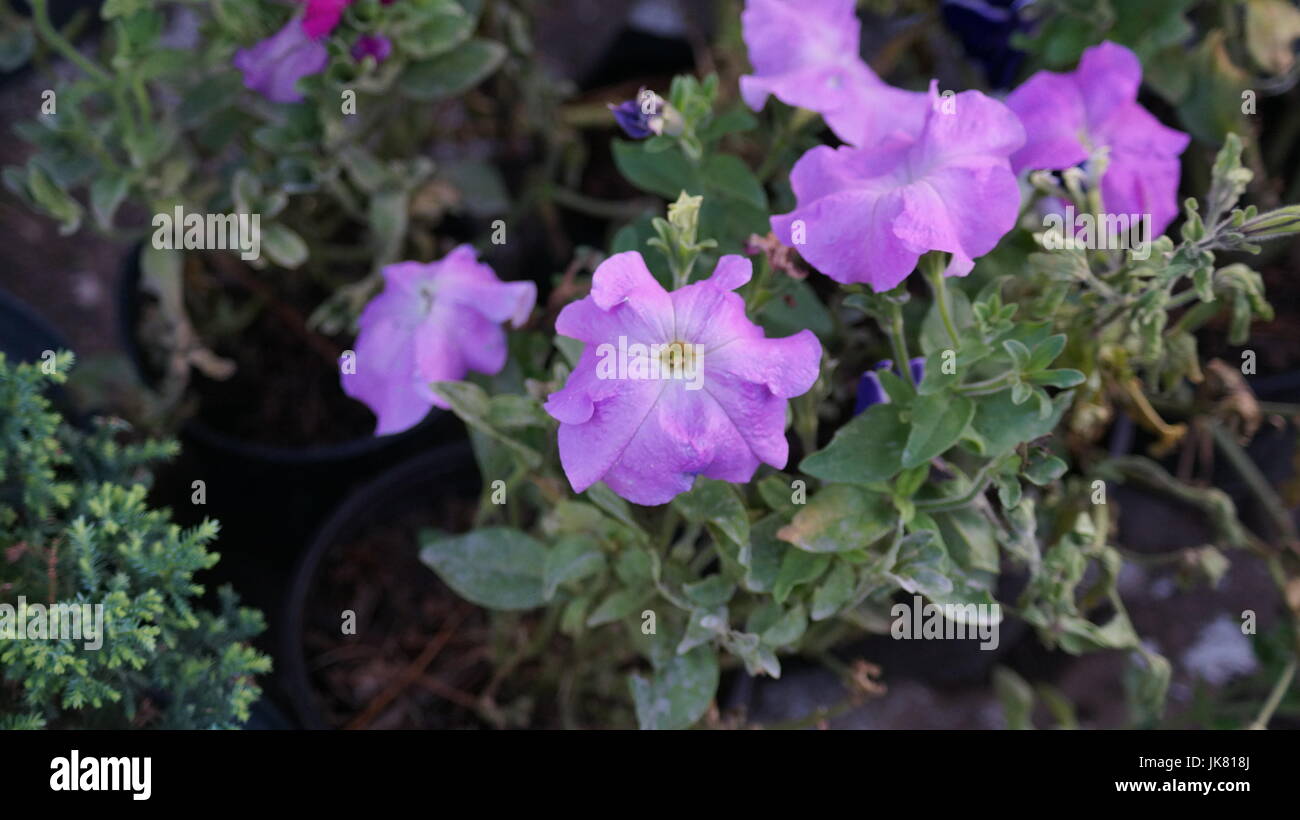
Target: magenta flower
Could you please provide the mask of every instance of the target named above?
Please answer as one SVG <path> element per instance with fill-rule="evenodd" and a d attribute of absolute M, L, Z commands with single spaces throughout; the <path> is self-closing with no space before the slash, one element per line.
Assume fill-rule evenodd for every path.
<path fill-rule="evenodd" d="M 794 165 L 790 178 L 798 206 L 791 213 L 772 217 L 771 224 L 778 238 L 831 278 L 842 283 L 866 283 L 879 293 L 896 287 L 914 269 L 920 256 L 933 249 L 953 254 L 945 275 L 964 276 L 973 268 L 974 258 L 989 252 L 1016 223 L 1021 197 L 1008 157 L 1024 142 L 1024 130 L 1009 108 L 977 91 L 966 91 L 949 98 L 940 98 L 933 83 L 924 122 L 914 142 L 899 141 L 872 149 L 818 146 L 810 150 Z"/>
<path fill-rule="evenodd" d="M 595 272 L 590 296 L 566 306 L 557 319 L 556 332 L 587 343 L 581 358 L 564 387 L 549 397 L 544 409 L 560 422 L 558 437 L 561 463 L 576 493 L 602 480 L 623 498 L 644 505 L 661 504 L 690 489 L 696 475 L 734 482 L 748 482 L 760 461 L 781 469 L 789 458 L 784 430 L 787 399 L 808 391 L 818 378 L 821 345 L 808 329 L 787 338 L 770 339 L 746 317 L 743 298 L 731 292 L 751 279 L 752 265 L 741 256 L 723 256 L 711 277 L 669 293 L 653 278 L 639 252 L 624 252 L 608 258 Z"/>
<path fill-rule="evenodd" d="M 854 12 L 854 0 L 748 0 L 742 16 L 742 28 L 754 74 L 740 77 L 740 91 L 748 107 L 759 111 L 771 94 L 787 104 L 817 111 L 839 138 L 848 143 L 864 147 L 874 145 L 898 132 L 910 137 L 918 131 L 925 113 L 926 95 L 887 86 L 862 60 L 859 53 L 860 24 Z"/>
<path fill-rule="evenodd" d="M 1065 169 L 1084 163 L 1095 149 L 1109 148 L 1109 162 L 1101 183 L 1103 206 L 1110 213 L 1151 214 L 1153 231 L 1161 235 L 1178 212 L 1179 156 L 1188 145 L 1189 136 L 1160 123 L 1136 101 L 1142 74 L 1140 63 L 1132 51 L 1115 43 L 1104 42 L 1085 51 L 1075 72 L 1066 74 L 1040 70 L 1010 94 L 1005 102 L 1022 119 L 1029 140 L 1012 158 L 1013 169 Z"/>
<path fill-rule="evenodd" d="M 342 382 L 344 393 L 367 404 L 378 418 L 376 435 L 400 432 L 418 423 L 433 406 L 448 407 L 429 387 L 432 382 L 461 380 L 469 370 L 493 375 L 503 368 L 507 356 L 506 335 L 500 324 L 508 321 L 517 328 L 529 317 L 536 299 L 536 285 L 531 282 L 501 282 L 489 266 L 477 261 L 473 248 L 463 244 L 435 263 L 402 262 L 384 267 L 385 288 L 361 312 L 353 366 L 342 360 Z"/>
<path fill-rule="evenodd" d="M 279 32 L 247 49 L 238 50 L 233 59 L 233 66 L 243 73 L 245 86 L 259 93 L 273 102 L 287 103 L 300 101 L 302 96 L 295 87 L 300 78 L 321 72 L 329 61 L 326 46 L 308 36 L 297 17 L 289 21 Z"/>
<path fill-rule="evenodd" d="M 303 19 L 303 28 L 307 35 L 314 39 L 318 39 L 331 33 L 338 24 L 345 8 L 350 4 L 353 0 L 305 0 L 306 9 Z"/>

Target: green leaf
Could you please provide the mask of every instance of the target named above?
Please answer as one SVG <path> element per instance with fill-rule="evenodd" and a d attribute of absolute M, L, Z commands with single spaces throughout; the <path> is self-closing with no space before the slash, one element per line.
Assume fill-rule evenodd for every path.
<path fill-rule="evenodd" d="M 800 552 L 776 537 L 776 532 L 787 522 L 783 514 L 773 513 L 752 524 L 749 544 L 743 546 L 740 552 L 740 562 L 746 569 L 744 587 L 751 592 L 772 592 L 777 581 L 787 552 Z"/>
<path fill-rule="evenodd" d="M 1040 416 L 1036 403 L 1014 404 L 1008 390 L 975 399 L 976 411 L 971 423 L 972 430 L 980 436 L 986 449 L 985 455 L 994 456 L 1010 450 L 1017 445 L 1050 434 L 1069 405 L 1073 395 L 1069 392 L 1058 394 L 1053 400 L 1053 410 L 1045 417 Z"/>
<path fill-rule="evenodd" d="M 29 163 L 27 167 L 26 187 L 34 202 L 51 216 L 60 221 L 59 233 L 64 236 L 73 233 L 80 227 L 83 210 L 80 204 L 72 197 L 54 184 L 44 170 L 34 163 Z"/>
<path fill-rule="evenodd" d="M 1034 348 L 1033 352 L 1028 361 L 1026 369 L 1032 373 L 1047 368 L 1060 354 L 1064 350 L 1068 337 L 1064 334 L 1056 334 L 1049 337 Z"/>
<path fill-rule="evenodd" d="M 728 602 L 735 592 L 735 586 L 731 581 L 721 574 L 715 574 L 696 582 L 684 584 L 682 590 L 686 597 L 699 606 L 711 609 L 719 607 Z"/>
<path fill-rule="evenodd" d="M 576 581 L 597 573 L 605 567 L 605 558 L 594 538 L 583 535 L 572 535 L 559 540 L 547 553 L 544 565 L 543 582 L 543 595 L 546 600 L 551 600 L 560 585 L 567 582 Z"/>
<path fill-rule="evenodd" d="M 772 590 L 773 599 L 778 603 L 783 603 L 797 586 L 815 581 L 825 570 L 831 560 L 830 555 L 809 553 L 798 549 L 789 548 L 785 552 L 776 578 Z"/>
<path fill-rule="evenodd" d="M 715 695 L 719 678 L 719 667 L 715 651 L 710 646 L 700 646 L 683 655 L 674 655 L 648 678 L 635 674 L 629 677 L 629 685 L 635 705 L 639 727 L 643 729 L 684 729 L 696 722 L 707 710 Z"/>
<path fill-rule="evenodd" d="M 430 385 L 431 389 L 448 403 L 452 412 L 466 424 L 508 448 L 521 460 L 522 464 L 530 469 L 535 469 L 542 464 L 542 456 L 535 449 L 494 427 L 486 420 L 491 406 L 487 394 L 480 386 L 467 382 L 436 382 Z"/>
<path fill-rule="evenodd" d="M 708 479 L 698 476 L 691 490 L 676 497 L 673 502 L 676 509 L 690 522 L 713 525 L 736 545 L 743 545 L 749 543 L 749 524 L 746 509 L 733 484 L 724 481 Z"/>
<path fill-rule="evenodd" d="M 620 589 L 610 594 L 591 612 L 586 621 L 587 627 L 594 627 L 618 621 L 633 615 L 652 597 L 653 593 L 643 589 Z"/>
<path fill-rule="evenodd" d="M 908 438 L 908 427 L 902 420 L 898 406 L 891 403 L 873 405 L 841 427 L 823 449 L 806 457 L 799 465 L 802 472 L 828 482 L 869 484 L 889 480 L 902 469 L 904 445 Z"/>
<path fill-rule="evenodd" d="M 452 51 L 434 59 L 412 63 L 406 70 L 399 81 L 400 88 L 407 95 L 418 100 L 427 101 L 442 99 L 458 95 L 479 84 L 498 68 L 506 56 L 506 48 L 499 43 L 481 39 L 472 39 Z"/>
<path fill-rule="evenodd" d="M 105 172 L 92 183 L 90 190 L 91 207 L 98 226 L 105 231 L 112 231 L 113 221 L 116 211 L 125 197 L 129 183 L 126 175 L 109 172 Z"/>
<path fill-rule="evenodd" d="M 783 647 L 795 644 L 803 635 L 807 627 L 808 620 L 806 611 L 802 603 L 796 603 L 775 622 L 761 633 L 760 637 L 763 643 L 773 647 Z"/>
<path fill-rule="evenodd" d="M 31 24 L 20 18 L 7 25 L 0 33 L 0 72 L 5 73 L 12 72 L 27 63 L 33 52 L 35 41 Z"/>
<path fill-rule="evenodd" d="M 823 340 L 831 339 L 835 332 L 834 320 L 825 304 L 806 280 L 790 280 L 779 295 L 766 303 L 756 318 L 770 336 L 790 336 L 806 328 Z"/>
<path fill-rule="evenodd" d="M 421 561 L 433 569 L 443 581 L 462 597 L 478 605 L 501 610 L 519 610 L 535 608 L 545 602 L 544 581 L 547 553 L 542 544 L 522 531 L 501 527 L 481 528 L 461 535 L 448 536 L 430 531 L 421 532 Z"/>
<path fill-rule="evenodd" d="M 138 12 L 152 8 L 154 0 L 105 0 L 100 11 L 102 19 L 107 20 L 134 15 Z"/>
<path fill-rule="evenodd" d="M 935 513 L 933 517 L 950 558 L 965 569 L 998 573 L 1000 568 L 996 535 L 987 519 L 976 510 L 968 507 L 947 512 Z"/>
<path fill-rule="evenodd" d="M 645 533 L 635 519 L 627 502 L 615 493 L 603 482 L 598 482 L 590 487 L 583 493 L 593 504 L 616 520 L 632 529 L 637 534 L 644 537 Z"/>
<path fill-rule="evenodd" d="M 445 163 L 440 166 L 442 175 L 452 183 L 461 194 L 460 205 L 470 216 L 487 217 L 505 213 L 510 208 L 510 197 L 501 173 L 494 165 L 484 161 L 463 160 Z"/>
<path fill-rule="evenodd" d="M 1251 86 L 1251 77 L 1233 62 L 1229 54 L 1224 31 L 1212 28 L 1184 64 L 1184 71 L 1191 75 L 1191 85 L 1185 98 L 1178 107 L 1180 119 L 1196 138 L 1213 145 L 1222 143 L 1229 132 L 1246 133 L 1249 128 L 1242 110 L 1242 92 Z"/>
<path fill-rule="evenodd" d="M 409 4 L 412 8 L 406 18 L 399 23 L 392 32 L 401 52 L 419 60 L 429 59 L 445 54 L 465 41 L 472 34 L 476 19 L 455 3 L 437 3 L 431 8 L 426 4 Z"/>
<path fill-rule="evenodd" d="M 728 612 L 724 605 L 711 609 L 694 609 L 690 613 L 684 637 L 676 648 L 676 654 L 684 654 L 699 646 L 705 645 L 726 634 L 728 626 L 727 622 Z"/>
<path fill-rule="evenodd" d="M 1029 366 L 1032 356 L 1026 345 L 1019 341 L 1014 339 L 1007 339 L 1002 342 L 1003 349 L 1010 355 L 1015 369 L 1022 371 L 1030 369 Z"/>
<path fill-rule="evenodd" d="M 707 195 L 716 194 L 725 199 L 729 199 L 756 209 L 766 211 L 768 207 L 766 194 L 761 184 L 746 164 L 733 154 L 711 154 L 705 161 L 702 170 Z"/>
<path fill-rule="evenodd" d="M 1070 388 L 1083 383 L 1086 379 L 1085 373 L 1074 369 L 1056 369 L 1054 370 L 1044 370 L 1033 374 L 1028 379 L 1034 384 L 1064 389 Z"/>
<path fill-rule="evenodd" d="M 306 261 L 309 252 L 306 243 L 299 234 L 281 223 L 273 223 L 265 228 L 262 233 L 262 248 L 270 260 L 278 266 L 288 269 L 295 269 Z"/>
<path fill-rule="evenodd" d="M 724 637 L 724 645 L 728 651 L 741 659 L 744 664 L 746 672 L 751 676 L 766 674 L 774 678 L 779 678 L 781 672 L 780 663 L 771 647 L 763 643 L 758 635 L 748 632 L 738 633 L 732 632 Z"/>
<path fill-rule="evenodd" d="M 614 161 L 621 175 L 638 188 L 673 202 L 683 190 L 693 194 L 701 192 L 695 169 L 680 151 L 672 151 L 650 154 L 639 144 L 624 140 L 614 140 L 611 144 Z"/>
<path fill-rule="evenodd" d="M 812 604 L 811 617 L 813 621 L 821 621 L 833 616 L 849 603 L 855 591 L 855 574 L 852 565 L 843 561 L 837 561 L 820 585 L 815 589 Z"/>
<path fill-rule="evenodd" d="M 1139 727 L 1153 724 L 1161 719 L 1165 711 L 1166 699 L 1172 671 L 1169 661 L 1156 653 L 1132 651 L 1129 655 L 1129 660 L 1122 678 L 1125 692 L 1133 723 Z"/>
<path fill-rule="evenodd" d="M 993 669 L 993 690 L 1001 702 L 1007 729 L 1022 730 L 1033 729 L 1031 718 L 1034 705 L 1034 695 L 1032 687 L 1014 671 L 1006 667 L 998 666 Z"/>
<path fill-rule="evenodd" d="M 902 456 L 902 467 L 909 468 L 922 464 L 943 453 L 956 444 L 965 431 L 975 412 L 975 406 L 971 399 L 958 395 L 933 394 L 918 397 L 911 409 L 912 424 Z"/>
<path fill-rule="evenodd" d="M 954 584 L 951 575 L 951 565 L 941 543 L 934 532 L 922 530 L 906 535 L 900 542 L 897 561 L 888 574 L 901 588 L 910 593 L 919 593 L 933 600 L 942 601 L 953 592 Z"/>
<path fill-rule="evenodd" d="M 383 264 L 394 262 L 401 256 L 408 225 L 408 192 L 400 187 L 387 187 L 373 194 L 369 200 L 368 218 L 376 263 Z"/>
<path fill-rule="evenodd" d="M 808 552 L 843 552 L 865 548 L 895 529 L 898 514 L 885 496 L 850 485 L 832 484 L 819 491 L 795 516 L 791 522 L 776 533 L 778 537 Z"/>
<path fill-rule="evenodd" d="M 1065 474 L 1068 468 L 1066 462 L 1054 455 L 1040 451 L 1035 451 L 1030 457 L 1028 463 L 1023 471 L 1025 478 L 1039 486 L 1047 486 Z"/>

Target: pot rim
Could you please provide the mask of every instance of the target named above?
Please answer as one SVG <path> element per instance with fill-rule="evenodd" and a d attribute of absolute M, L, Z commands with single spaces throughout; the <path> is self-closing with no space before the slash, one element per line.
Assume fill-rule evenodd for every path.
<path fill-rule="evenodd" d="M 378 436 L 372 434 L 336 443 L 300 446 L 288 446 L 256 442 L 219 431 L 196 417 L 186 420 L 181 428 L 187 436 L 213 449 L 224 450 L 251 461 L 297 466 L 349 460 L 403 444 L 445 420 L 446 412 L 434 406 L 420 422 L 404 431 Z M 149 385 L 144 366 L 143 352 L 135 333 L 139 317 L 140 279 L 139 252 L 143 242 L 129 246 L 118 283 L 118 329 L 120 340 L 133 369 L 143 383 Z"/>
<path fill-rule="evenodd" d="M 362 517 L 396 488 L 418 481 L 445 483 L 457 473 L 472 473 L 477 486 L 478 471 L 469 442 L 460 441 L 440 445 L 416 455 L 383 472 L 347 495 L 344 500 L 318 528 L 296 562 L 292 572 L 289 594 L 283 605 L 283 626 L 280 637 L 282 662 L 284 666 L 283 683 L 298 721 L 305 729 L 328 729 L 315 700 L 302 642 L 307 598 L 324 557 L 350 523 Z"/>

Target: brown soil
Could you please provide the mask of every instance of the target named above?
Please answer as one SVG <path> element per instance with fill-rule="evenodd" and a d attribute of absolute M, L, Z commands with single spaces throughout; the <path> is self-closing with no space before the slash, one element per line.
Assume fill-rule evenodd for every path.
<path fill-rule="evenodd" d="M 418 560 L 418 531 L 436 524 L 450 529 L 468 529 L 473 508 L 462 502 L 448 504 L 412 513 L 370 527 L 362 536 L 334 547 L 324 557 L 305 605 L 304 643 L 309 676 L 325 721 L 331 727 L 410 729 L 486 728 L 490 724 L 477 713 L 474 704 L 493 674 L 489 654 L 491 627 L 488 613 L 460 599 Z M 355 612 L 356 635 L 342 634 L 342 612 Z"/>

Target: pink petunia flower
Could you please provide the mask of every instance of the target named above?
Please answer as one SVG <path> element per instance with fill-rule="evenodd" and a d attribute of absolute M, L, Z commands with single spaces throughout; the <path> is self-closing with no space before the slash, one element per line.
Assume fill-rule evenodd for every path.
<path fill-rule="evenodd" d="M 653 278 L 639 252 L 624 252 L 608 258 L 595 272 L 590 296 L 566 306 L 557 319 L 556 332 L 586 342 L 582 357 L 563 388 L 550 396 L 544 408 L 561 423 L 558 436 L 561 463 L 576 493 L 602 480 L 620 496 L 638 504 L 659 505 L 690 489 L 696 475 L 734 482 L 748 482 L 761 461 L 781 469 L 789 456 L 784 430 L 787 400 L 808 391 L 818 378 L 821 345 L 811 330 L 773 340 L 746 317 L 743 299 L 732 291 L 750 280 L 753 266 L 741 256 L 723 256 L 711 277 L 669 293 Z"/>
<path fill-rule="evenodd" d="M 328 53 L 325 45 L 313 39 L 305 33 L 298 17 L 289 21 L 279 32 L 249 48 L 237 51 L 232 61 L 235 68 L 243 73 L 245 86 L 261 94 L 272 102 L 289 103 L 301 101 L 302 97 L 295 86 L 300 79 L 321 72 L 328 62 Z"/>
<path fill-rule="evenodd" d="M 502 282 L 488 265 L 478 262 L 472 246 L 460 245 L 442 259 L 433 263 L 403 262 L 384 267 L 385 286 L 360 315 L 354 367 L 343 367 L 342 384 L 344 393 L 365 403 L 378 416 L 376 435 L 400 432 L 418 423 L 433 406 L 448 407 L 429 387 L 432 382 L 461 380 L 470 370 L 491 375 L 501 371 L 507 359 L 506 335 L 501 324 L 507 321 L 518 328 L 530 315 L 536 299 L 536 285 L 531 282 Z"/>
<path fill-rule="evenodd" d="M 1019 189 L 1008 158 L 1025 140 L 1024 129 L 1008 107 L 974 90 L 941 99 L 933 82 L 924 121 L 915 139 L 869 149 L 819 146 L 810 150 L 795 164 L 790 177 L 798 205 L 792 213 L 771 217 L 772 228 L 783 243 L 794 247 L 821 272 L 842 283 L 866 283 L 879 293 L 896 287 L 915 267 L 921 255 L 935 249 L 953 254 L 945 275 L 964 276 L 973 268 L 975 258 L 989 252 L 1015 224 L 1020 204 Z"/>
<path fill-rule="evenodd" d="M 1042 71 L 1036 73 L 1010 94 L 1005 102 L 1020 118 L 1029 137 L 1025 145 L 1011 157 L 1013 170 L 1036 169 L 1061 170 L 1084 163 L 1095 149 L 1109 148 L 1109 162 L 1101 183 L 1102 204 L 1108 213 L 1151 214 L 1154 233 L 1161 235 L 1179 211 L 1177 192 L 1180 174 L 1179 157 L 1188 145 L 1189 135 L 1164 126 L 1136 101 L 1143 70 L 1134 52 L 1115 43 L 1104 42 L 1085 51 L 1076 70 L 1070 74 Z"/>
<path fill-rule="evenodd" d="M 894 88 L 881 81 L 859 56 L 860 23 L 854 12 L 854 0 L 748 0 L 742 16 L 742 31 L 755 74 L 740 77 L 740 90 L 745 103 L 754 110 L 761 110 L 770 94 L 786 104 L 817 111 L 841 140 L 862 147 L 878 144 L 900 133 L 910 138 L 919 130 L 924 116 L 926 94 Z"/>
<path fill-rule="evenodd" d="M 304 31 L 314 39 L 318 39 L 331 33 L 338 24 L 345 8 L 350 4 L 353 0 L 305 0 L 306 8 L 302 24 Z"/>

